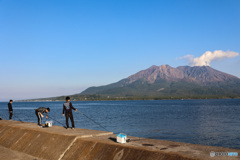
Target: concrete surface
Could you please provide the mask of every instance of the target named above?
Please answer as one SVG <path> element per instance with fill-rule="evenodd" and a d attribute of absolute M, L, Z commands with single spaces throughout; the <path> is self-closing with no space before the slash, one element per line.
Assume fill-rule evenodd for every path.
<path fill-rule="evenodd" d="M 110 132 L 82 129 L 77 128 L 74 130 L 64 128 L 59 126 L 55 126 L 48 128 L 39 128 L 37 124 L 24 122 L 24 123 L 16 121 L 0 120 L 0 157 L 8 160 L 15 159 L 24 159 L 28 160 L 32 159 L 61 160 L 69 159 L 78 160 L 123 160 L 146 160 L 150 159 L 157 160 L 186 160 L 190 159 L 217 160 L 233 160 L 240 159 L 240 156 L 235 157 L 221 156 L 210 157 L 210 151 L 219 152 L 237 152 L 240 154 L 240 149 L 233 149 L 200 145 L 151 139 L 131 137 L 129 142 L 125 144 L 120 144 L 116 142 L 116 135 Z M 7 156 L 11 154 L 11 156 Z"/>
<path fill-rule="evenodd" d="M 43 159 L 39 159 L 41 158 L 34 157 L 30 155 L 16 151 L 9 149 L 8 149 L 4 147 L 0 146 L 0 156 L 1 160 L 45 160 Z"/>

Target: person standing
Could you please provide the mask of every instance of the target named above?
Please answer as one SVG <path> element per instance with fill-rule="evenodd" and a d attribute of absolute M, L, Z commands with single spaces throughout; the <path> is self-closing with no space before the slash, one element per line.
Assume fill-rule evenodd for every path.
<path fill-rule="evenodd" d="M 48 112 L 50 112 L 50 108 L 40 107 L 39 108 L 35 110 L 35 113 L 38 119 L 38 125 L 42 127 L 42 126 L 41 122 L 43 117 L 44 117 L 43 114 L 44 112 L 46 114 L 46 118 L 48 118 Z"/>
<path fill-rule="evenodd" d="M 9 114 L 9 120 L 13 119 L 12 118 L 13 112 L 13 110 L 12 106 L 13 100 L 10 100 L 8 104 Z"/>
<path fill-rule="evenodd" d="M 63 117 L 65 114 L 66 120 L 66 129 L 70 128 L 69 127 L 68 119 L 70 118 L 72 126 L 72 130 L 73 129 L 75 128 L 73 116 L 72 111 L 72 109 L 75 110 L 76 113 L 77 109 L 73 107 L 72 103 L 70 101 L 70 97 L 66 97 L 66 101 L 63 105 Z"/>

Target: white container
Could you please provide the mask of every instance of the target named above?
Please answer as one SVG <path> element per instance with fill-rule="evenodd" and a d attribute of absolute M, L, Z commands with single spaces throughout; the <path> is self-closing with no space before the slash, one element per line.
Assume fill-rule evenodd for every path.
<path fill-rule="evenodd" d="M 48 127 L 52 127 L 52 123 L 54 122 L 51 121 L 46 121 L 45 126 Z"/>
<path fill-rule="evenodd" d="M 123 133 L 119 133 L 117 136 L 117 142 L 120 143 L 126 143 L 127 135 Z"/>

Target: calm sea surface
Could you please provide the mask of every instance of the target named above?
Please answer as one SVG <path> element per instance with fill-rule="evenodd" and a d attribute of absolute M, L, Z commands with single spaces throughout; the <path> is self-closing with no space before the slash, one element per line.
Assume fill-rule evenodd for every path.
<path fill-rule="evenodd" d="M 226 100 L 176 100 L 132 101 L 96 101 L 72 102 L 73 106 L 109 130 L 115 133 L 125 133 L 130 136 L 144 137 L 147 138 L 167 140 L 182 142 L 215 146 L 219 146 L 240 149 L 240 99 L 230 99 Z M 55 125 L 63 126 L 61 123 L 65 124 L 65 117 L 62 116 L 62 106 L 63 102 L 13 102 L 14 114 L 13 120 L 20 120 L 28 122 L 33 122 L 37 123 L 37 118 L 33 109 L 40 107 L 50 107 L 51 111 L 48 116 L 55 119 L 54 124 Z M 74 118 L 77 128 L 82 128 L 98 130 L 105 130 L 100 127 L 79 113 L 74 111 Z M 0 102 L 0 116 L 4 119 L 8 119 L 7 102 Z M 42 121 L 45 122 L 45 117 Z"/>

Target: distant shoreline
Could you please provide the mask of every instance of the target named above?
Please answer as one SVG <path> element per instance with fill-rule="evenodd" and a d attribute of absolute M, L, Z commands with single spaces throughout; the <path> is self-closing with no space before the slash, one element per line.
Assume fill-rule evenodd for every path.
<path fill-rule="evenodd" d="M 130 101 L 147 100 L 197 100 L 214 99 L 240 99 L 240 97 L 215 97 L 199 98 L 201 97 L 197 98 L 195 97 L 193 98 L 110 98 L 94 99 L 73 99 L 70 101 Z M 49 99 L 43 100 L 39 99 L 35 99 L 31 100 L 17 100 L 14 102 L 63 102 L 66 100 L 62 99 L 61 100 Z"/>

